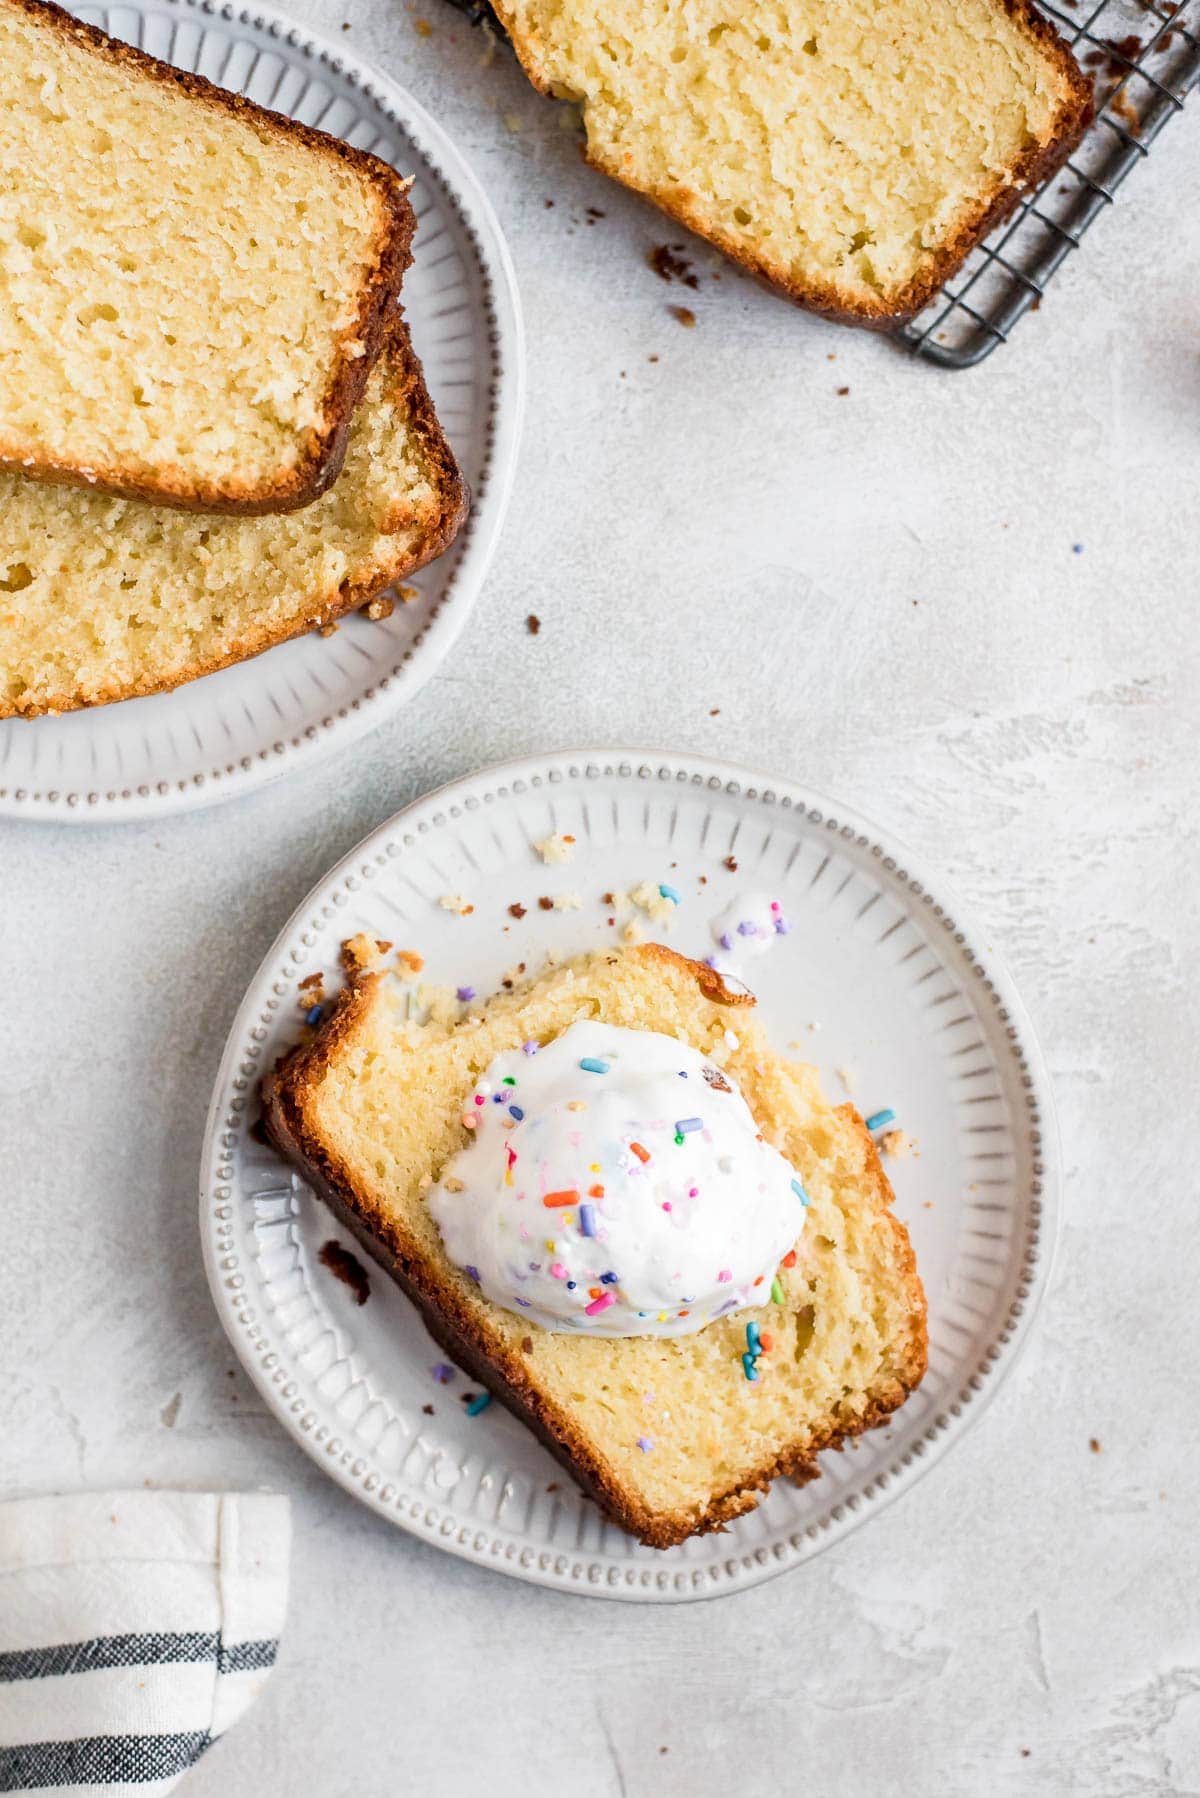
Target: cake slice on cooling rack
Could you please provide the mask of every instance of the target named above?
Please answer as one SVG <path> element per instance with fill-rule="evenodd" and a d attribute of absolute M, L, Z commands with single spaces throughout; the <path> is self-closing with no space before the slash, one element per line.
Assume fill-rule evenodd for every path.
<path fill-rule="evenodd" d="M 582 106 L 589 160 L 802 304 L 848 322 L 885 325 L 918 312 L 976 244 L 1020 199 L 1064 162 L 1092 116 L 1092 86 L 1046 19 L 1029 0 L 760 0 L 734 7 L 712 0 L 495 0 L 495 10 L 537 88 Z"/>
<path fill-rule="evenodd" d="M 784 1060 L 771 1049 L 748 994 L 732 992 L 714 971 L 656 945 L 594 953 L 543 973 L 453 1021 L 413 1020 L 403 987 L 387 972 L 353 977 L 310 1042 L 289 1054 L 263 1083 L 267 1133 L 414 1300 L 445 1349 L 521 1416 L 616 1522 L 652 1546 L 667 1547 L 747 1512 L 775 1477 L 815 1478 L 817 1453 L 888 1419 L 924 1376 L 927 1310 L 911 1247 L 869 1133 L 851 1105 L 829 1106 L 814 1069 Z"/>

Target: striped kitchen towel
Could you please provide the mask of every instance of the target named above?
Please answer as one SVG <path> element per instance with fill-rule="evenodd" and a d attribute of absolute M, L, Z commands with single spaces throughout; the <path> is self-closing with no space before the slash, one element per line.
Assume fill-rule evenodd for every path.
<path fill-rule="evenodd" d="M 62 1793 L 78 1798 L 167 1792 L 260 1692 L 273 1664 L 286 1606 L 290 1524 L 288 1502 L 283 1496 L 142 1491 L 28 1498 L 0 1505 L 0 1793 Z"/>

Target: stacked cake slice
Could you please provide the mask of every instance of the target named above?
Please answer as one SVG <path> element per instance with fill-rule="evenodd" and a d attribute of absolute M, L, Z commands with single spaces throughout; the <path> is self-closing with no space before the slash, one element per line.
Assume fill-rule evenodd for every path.
<path fill-rule="evenodd" d="M 0 715 L 34 715 L 162 690 L 263 649 L 360 605 L 447 547 L 465 512 L 464 488 L 435 416 L 400 315 L 398 298 L 415 224 L 403 178 L 381 161 L 121 45 L 43 0 L 0 0 L 0 471 Z"/>

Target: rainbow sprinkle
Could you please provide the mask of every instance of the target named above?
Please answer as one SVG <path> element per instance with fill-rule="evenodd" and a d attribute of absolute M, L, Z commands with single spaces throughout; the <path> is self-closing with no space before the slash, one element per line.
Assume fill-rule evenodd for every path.
<path fill-rule="evenodd" d="M 676 1120 L 675 1128 L 677 1133 L 682 1134 L 694 1133 L 703 1129 L 703 1121 L 699 1116 Z"/>
<path fill-rule="evenodd" d="M 589 1316 L 596 1316 L 606 1310 L 616 1302 L 615 1294 L 610 1290 L 602 1293 L 585 1307 L 585 1314 Z"/>
<path fill-rule="evenodd" d="M 797 1178 L 791 1179 L 791 1186 L 804 1207 L 808 1207 L 811 1201 L 801 1181 Z"/>
<path fill-rule="evenodd" d="M 681 903 L 682 899 L 680 893 L 670 885 L 660 882 L 658 890 L 661 897 L 677 905 Z"/>
<path fill-rule="evenodd" d="M 580 1233 L 587 1238 L 594 1238 L 596 1234 L 596 1214 L 594 1205 L 586 1202 L 580 1205 L 579 1218 Z"/>
<path fill-rule="evenodd" d="M 771 1291 L 771 1298 L 774 1303 L 781 1305 L 785 1303 L 785 1296 L 783 1288 L 780 1281 L 777 1276 L 772 1280 Z"/>
<path fill-rule="evenodd" d="M 747 1351 L 741 1357 L 744 1376 L 748 1382 L 756 1382 L 759 1378 L 756 1357 Z"/>
<path fill-rule="evenodd" d="M 866 1128 L 872 1132 L 895 1122 L 896 1115 L 893 1109 L 886 1108 L 870 1116 L 866 1121 Z"/>
<path fill-rule="evenodd" d="M 653 1440 L 643 1435 L 637 1439 L 637 1446 L 641 1452 L 646 1453 L 650 1452 L 654 1446 Z"/>
<path fill-rule="evenodd" d="M 609 1065 L 595 1057 L 584 1057 L 579 1064 L 581 1070 L 601 1075 L 609 1072 Z"/>
<path fill-rule="evenodd" d="M 483 1392 L 474 1397 L 466 1407 L 466 1416 L 473 1417 L 478 1415 L 488 1407 L 492 1401 L 492 1394 L 488 1392 Z"/>

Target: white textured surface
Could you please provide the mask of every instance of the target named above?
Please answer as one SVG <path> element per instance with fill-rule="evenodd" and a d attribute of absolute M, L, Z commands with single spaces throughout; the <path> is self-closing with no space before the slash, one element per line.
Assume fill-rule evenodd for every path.
<path fill-rule="evenodd" d="M 1193 502 L 1200 470 L 1195 274 L 1200 238 L 1182 203 L 1200 179 L 1195 119 L 1175 125 L 1012 344 L 973 374 L 913 367 L 880 342 L 823 327 L 729 276 L 695 298 L 663 288 L 640 258 L 667 235 L 654 215 L 587 173 L 549 107 L 431 0 L 429 39 L 395 0 L 356 8 L 351 39 L 432 107 L 476 164 L 511 235 L 530 330 L 530 415 L 516 497 L 494 575 L 460 651 L 402 718 L 307 777 L 215 812 L 93 834 L 5 824 L 1 836 L 6 1014 L 0 1061 L 5 1263 L 0 1358 L 4 1491 L 136 1481 L 281 1486 L 297 1498 L 292 1616 L 270 1691 L 190 1780 L 194 1798 L 572 1792 L 584 1798 L 809 1791 L 842 1795 L 1174 1794 L 1200 1789 L 1200 1637 L 1195 1606 L 1200 1425 L 1192 1366 L 1200 1251 L 1195 1212 L 1193 959 L 1198 945 L 1195 735 L 1200 699 Z M 1057 1276 L 1031 1352 L 976 1433 L 913 1494 L 809 1568 L 717 1605 L 642 1612 L 515 1586 L 407 1540 L 353 1504 L 287 1443 L 232 1365 L 204 1286 L 194 1223 L 194 1182 L 205 1104 L 235 1002 L 291 905 L 357 836 L 434 781 L 493 757 L 587 740 L 650 740 L 791 771 L 890 821 L 991 922 L 1035 1013 L 1058 1089 L 1067 1171 L 1067 1222 Z M 682 298 L 700 317 L 687 333 L 665 311 Z M 328 3 L 304 15 L 335 30 L 342 12 Z"/>

